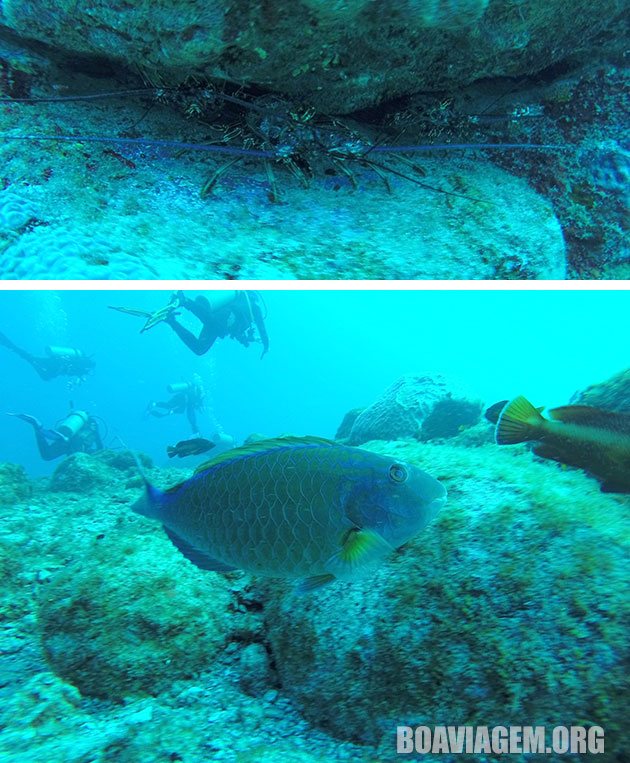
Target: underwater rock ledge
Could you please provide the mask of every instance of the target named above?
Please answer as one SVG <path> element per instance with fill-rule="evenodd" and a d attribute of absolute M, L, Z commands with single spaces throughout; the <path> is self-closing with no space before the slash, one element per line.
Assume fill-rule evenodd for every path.
<path fill-rule="evenodd" d="M 17 180 L 8 191 L 0 192 L 0 233 L 0 279 L 111 279 L 121 278 L 294 279 L 564 279 L 568 273 L 563 233 L 550 203 L 526 183 L 488 162 L 456 157 L 421 161 L 430 185 L 471 197 L 453 197 L 394 178 L 391 193 L 374 173 L 360 172 L 356 191 L 344 180 L 316 178 L 306 190 L 292 177 L 282 177 L 283 204 L 270 204 L 265 170 L 261 163 L 249 162 L 204 200 L 199 192 L 208 173 L 217 166 L 195 156 L 175 158 L 153 150 L 125 150 L 124 157 L 104 153 L 100 145 L 65 144 L 61 157 L 55 143 L 32 143 L 27 148 L 13 143 L 0 144 L 6 175 Z M 128 125 L 143 116 L 140 104 L 124 101 L 92 104 L 67 104 L 53 116 L 56 128 L 70 133 L 82 122 L 86 133 L 110 132 L 111 120 Z M 168 137 L 177 127 L 169 110 L 156 109 L 142 118 L 146 133 Z M 52 128 L 46 110 L 29 111 L 30 129 L 44 134 Z M 23 129 L 23 106 L 1 115 L 3 130 Z"/>
<path fill-rule="evenodd" d="M 108 57 L 161 82 L 179 83 L 189 76 L 217 78 L 255 85 L 304 100 L 325 113 L 349 113 L 399 96 L 424 91 L 453 89 L 479 79 L 497 76 L 520 77 L 538 72 L 577 51 L 583 52 L 595 43 L 601 45 L 623 34 L 624 0 L 600 0 L 595 8 L 590 0 L 533 0 L 526 3 L 504 0 L 454 0 L 448 4 L 431 0 L 386 0 L 382 2 L 319 0 L 296 2 L 250 2 L 246 0 L 198 2 L 167 0 L 161 3 L 94 0 L 86 5 L 66 0 L 5 0 L 0 11 L 0 23 L 19 35 L 52 45 L 62 51 Z"/>

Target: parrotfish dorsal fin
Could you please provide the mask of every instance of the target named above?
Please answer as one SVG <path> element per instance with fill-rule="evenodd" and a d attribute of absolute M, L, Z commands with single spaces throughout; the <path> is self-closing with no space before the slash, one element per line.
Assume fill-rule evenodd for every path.
<path fill-rule="evenodd" d="M 549 411 L 549 415 L 554 419 L 566 423 L 573 423 L 588 426 L 596 427 L 617 432 L 622 431 L 630 431 L 630 415 L 601 409 L 595 407 L 579 405 L 565 406 L 555 408 Z"/>
<path fill-rule="evenodd" d="M 220 464 L 227 463 L 245 457 L 274 450 L 285 447 L 290 447 L 314 445 L 331 446 L 339 445 L 333 441 L 312 436 L 298 437 L 287 436 L 264 440 L 228 450 L 212 459 L 203 463 L 196 468 L 194 474 L 196 475 Z"/>

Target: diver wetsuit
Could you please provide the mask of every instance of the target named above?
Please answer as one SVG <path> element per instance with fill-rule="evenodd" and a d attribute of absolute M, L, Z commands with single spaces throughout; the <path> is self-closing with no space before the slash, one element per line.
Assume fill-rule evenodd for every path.
<path fill-rule="evenodd" d="M 160 418 L 175 414 L 181 414 L 185 413 L 190 424 L 193 434 L 197 434 L 199 431 L 196 414 L 197 410 L 201 410 L 203 406 L 204 391 L 200 383 L 186 383 L 186 388 L 175 393 L 169 401 L 159 401 L 150 403 L 146 413 L 155 417 Z"/>
<path fill-rule="evenodd" d="M 37 357 L 17 346 L 0 331 L 0 344 L 8 348 L 31 365 L 43 381 L 47 381 L 62 375 L 80 377 L 86 376 L 94 367 L 94 361 L 77 350 L 70 349 L 67 354 L 50 354 L 45 357 Z"/>
<path fill-rule="evenodd" d="M 175 313 L 171 313 L 165 320 L 185 344 L 197 355 L 203 355 L 211 348 L 217 339 L 229 336 L 247 346 L 255 339 L 254 328 L 257 328 L 263 347 L 262 357 L 268 351 L 269 343 L 261 307 L 261 299 L 257 292 L 239 291 L 228 301 L 214 307 L 205 296 L 199 295 L 194 299 L 190 299 L 180 292 L 178 296 L 178 307 L 182 307 L 192 313 L 203 324 L 200 333 L 196 336 L 177 321 Z"/>

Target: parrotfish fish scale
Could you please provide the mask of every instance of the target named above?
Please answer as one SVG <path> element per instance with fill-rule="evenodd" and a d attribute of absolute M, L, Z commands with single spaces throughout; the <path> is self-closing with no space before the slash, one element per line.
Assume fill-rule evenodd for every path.
<path fill-rule="evenodd" d="M 345 506 L 350 489 L 360 483 L 369 485 L 374 476 L 374 456 L 354 449 L 311 444 L 307 447 L 278 448 L 224 462 L 201 473 L 180 488 L 177 515 L 172 527 L 211 556 L 235 566 L 268 574 L 302 576 L 321 573 L 327 560 L 338 551 L 344 534 L 352 525 L 346 514 Z"/>

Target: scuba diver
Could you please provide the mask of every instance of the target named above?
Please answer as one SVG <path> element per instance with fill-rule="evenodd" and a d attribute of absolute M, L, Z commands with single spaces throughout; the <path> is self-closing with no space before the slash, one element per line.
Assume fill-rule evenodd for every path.
<path fill-rule="evenodd" d="M 8 413 L 7 415 L 14 416 L 28 423 L 33 427 L 39 452 L 42 460 L 49 461 L 78 452 L 93 453 L 104 449 L 97 421 L 85 411 L 73 410 L 67 416 L 52 429 L 45 429 L 36 418 L 27 414 L 18 414 Z"/>
<path fill-rule="evenodd" d="M 166 306 L 153 312 L 118 306 L 109 307 L 123 313 L 144 317 L 146 321 L 140 332 L 145 332 L 159 323 L 166 322 L 187 346 L 197 355 L 203 355 L 210 349 L 218 338 L 232 337 L 245 346 L 259 340 L 263 346 L 262 359 L 269 349 L 269 340 L 264 321 L 263 309 L 264 305 L 261 295 L 255 291 L 214 291 L 211 298 L 199 294 L 194 300 L 186 297 L 183 291 L 175 292 Z M 203 325 L 197 337 L 176 320 L 179 308 L 188 309 Z"/>
<path fill-rule="evenodd" d="M 206 296 L 200 295 L 193 299 L 188 298 L 182 291 L 176 292 L 172 303 L 175 309 L 169 312 L 164 320 L 196 355 L 203 355 L 210 349 L 218 338 L 231 337 L 246 346 L 260 338 L 263 348 L 261 359 L 269 350 L 269 342 L 262 309 L 263 301 L 258 291 L 242 291 L 223 291 L 214 293 L 211 300 Z M 177 308 L 182 308 L 192 313 L 203 325 L 197 337 L 177 321 Z"/>
<path fill-rule="evenodd" d="M 55 346 L 46 346 L 45 351 L 45 357 L 37 357 L 17 346 L 0 331 L 0 344 L 9 349 L 29 363 L 35 370 L 42 380 L 47 381 L 62 375 L 84 379 L 95 366 L 94 360 L 86 355 L 79 349 Z"/>
<path fill-rule="evenodd" d="M 167 390 L 173 396 L 167 401 L 150 402 L 147 408 L 147 414 L 159 418 L 175 414 L 186 414 L 194 435 L 199 435 L 199 429 L 196 414 L 198 410 L 203 410 L 204 404 L 205 392 L 201 378 L 198 374 L 194 374 L 191 382 L 180 382 L 167 385 Z"/>

